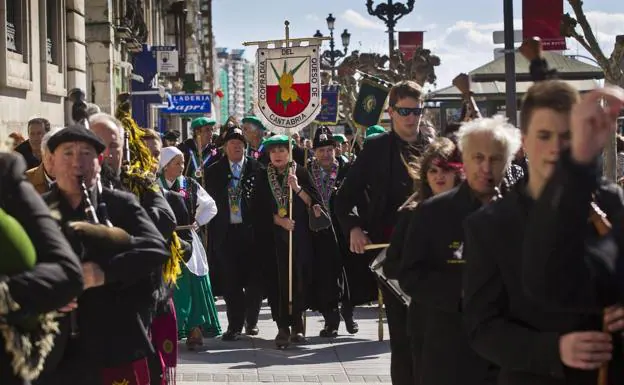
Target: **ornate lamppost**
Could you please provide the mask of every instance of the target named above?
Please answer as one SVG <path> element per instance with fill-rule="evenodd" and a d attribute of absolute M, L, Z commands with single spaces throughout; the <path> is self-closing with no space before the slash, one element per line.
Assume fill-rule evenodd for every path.
<path fill-rule="evenodd" d="M 395 27 L 399 19 L 413 11 L 415 0 L 408 0 L 406 4 L 389 0 L 385 3 L 380 4 L 373 8 L 373 0 L 367 0 L 367 9 L 369 14 L 377 17 L 383 21 L 388 28 L 389 40 L 389 53 L 391 57 L 393 55 L 395 43 L 394 38 Z"/>
<path fill-rule="evenodd" d="M 334 32 L 335 22 L 336 19 L 330 13 L 326 20 L 328 28 L 330 31 L 330 49 L 325 51 L 321 54 L 321 58 L 329 61 L 331 66 L 332 78 L 334 78 L 335 74 L 336 64 L 337 60 L 347 55 L 351 35 L 346 28 L 341 35 L 341 38 L 344 49 L 343 51 L 336 49 L 335 48 Z M 314 37 L 318 38 L 323 37 L 323 35 L 318 29 Z"/>

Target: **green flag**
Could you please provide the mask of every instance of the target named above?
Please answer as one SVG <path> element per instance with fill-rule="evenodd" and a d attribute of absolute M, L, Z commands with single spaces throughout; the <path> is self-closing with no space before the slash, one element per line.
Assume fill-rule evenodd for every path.
<path fill-rule="evenodd" d="M 389 92 L 389 88 L 385 85 L 370 79 L 365 79 L 361 81 L 359 93 L 353 113 L 353 121 L 360 127 L 366 128 L 377 124 L 380 122 L 382 113 L 384 109 L 387 96 Z"/>

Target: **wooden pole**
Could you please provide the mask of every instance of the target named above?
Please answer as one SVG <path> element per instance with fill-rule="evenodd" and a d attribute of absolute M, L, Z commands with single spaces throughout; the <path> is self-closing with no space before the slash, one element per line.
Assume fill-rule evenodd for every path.
<path fill-rule="evenodd" d="M 383 316 L 383 296 L 382 292 L 380 288 L 378 288 L 378 333 L 379 341 L 383 341 L 384 339 Z"/>
<path fill-rule="evenodd" d="M 289 233 L 289 243 L 288 248 L 289 254 L 288 261 L 289 267 L 288 272 L 289 276 L 288 283 L 288 301 L 289 315 L 293 314 L 293 241 L 293 232 L 292 229 Z M 289 144 L 289 167 L 288 174 L 292 171 L 293 162 L 292 149 L 292 133 L 288 132 Z M 289 188 L 289 218 L 292 222 L 293 216 L 293 192 L 292 188 Z M 289 45 L 289 22 L 285 20 L 285 43 L 287 49 Z"/>

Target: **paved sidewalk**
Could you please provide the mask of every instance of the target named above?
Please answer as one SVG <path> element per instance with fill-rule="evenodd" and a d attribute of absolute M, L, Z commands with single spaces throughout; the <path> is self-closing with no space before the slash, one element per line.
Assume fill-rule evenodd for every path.
<path fill-rule="evenodd" d="M 234 342 L 226 342 L 219 339 L 204 339 L 204 347 L 196 352 L 189 352 L 183 343 L 180 343 L 180 364 L 177 370 L 178 385 L 236 384 L 255 384 L 263 382 L 298 383 L 296 384 L 379 383 L 390 384 L 390 358 L 387 325 L 384 324 L 384 341 L 378 341 L 378 315 L 376 306 L 357 308 L 355 316 L 360 326 L 360 332 L 354 336 L 348 335 L 342 323 L 337 339 L 328 339 L 317 337 L 323 326 L 323 320 L 319 313 L 307 312 L 307 336 L 309 341 L 306 345 L 292 346 L 285 350 L 277 350 L 273 340 L 278 331 L 270 316 L 270 311 L 266 304 L 262 309 L 259 322 L 260 334 L 255 337 L 244 336 L 241 340 Z M 227 328 L 224 304 L 219 300 L 219 314 L 223 331 Z"/>

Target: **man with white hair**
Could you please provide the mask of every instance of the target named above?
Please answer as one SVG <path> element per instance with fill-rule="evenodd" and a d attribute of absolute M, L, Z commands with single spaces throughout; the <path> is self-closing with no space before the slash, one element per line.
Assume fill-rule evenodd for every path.
<path fill-rule="evenodd" d="M 464 231 L 462 224 L 467 216 L 492 200 L 496 195 L 504 175 L 520 145 L 520 131 L 506 122 L 503 116 L 479 119 L 463 124 L 458 134 L 458 145 L 461 150 L 465 180 L 457 187 L 447 192 L 435 196 L 419 204 L 413 212 L 402 253 L 403 257 L 399 277 L 400 286 L 422 310 L 413 316 L 419 320 L 412 320 L 407 324 L 421 329 L 411 331 L 425 338 L 412 341 L 412 353 L 421 362 L 419 375 L 423 385 L 483 385 L 496 383 L 496 368 L 472 350 L 462 324 L 462 275 L 467 262 L 463 254 Z"/>
<path fill-rule="evenodd" d="M 51 159 L 52 156 L 49 150 L 48 141 L 53 135 L 60 131 L 60 128 L 54 128 L 44 135 L 41 141 L 41 158 L 42 162 L 36 167 L 29 169 L 25 174 L 28 181 L 34 186 L 36 191 L 40 194 L 43 194 L 49 191 L 52 184 L 54 183 L 55 177 Z"/>

